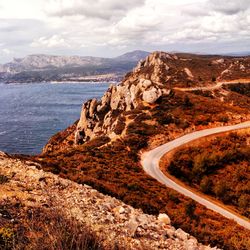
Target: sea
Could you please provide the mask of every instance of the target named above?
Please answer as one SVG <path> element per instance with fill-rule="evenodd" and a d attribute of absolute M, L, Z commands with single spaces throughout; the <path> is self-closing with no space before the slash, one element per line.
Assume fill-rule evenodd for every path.
<path fill-rule="evenodd" d="M 44 146 L 52 135 L 66 128 L 80 118 L 82 104 L 89 99 L 94 98 L 100 98 L 107 89 L 110 83 L 62 83 L 54 84 L 50 83 L 8 84 L 0 83 L 0 150 L 12 154 L 28 154 L 30 155 L 39 154 Z"/>

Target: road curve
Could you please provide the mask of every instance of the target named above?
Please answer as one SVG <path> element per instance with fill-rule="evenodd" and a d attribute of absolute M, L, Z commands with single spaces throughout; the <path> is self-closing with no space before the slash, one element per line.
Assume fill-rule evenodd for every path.
<path fill-rule="evenodd" d="M 172 150 L 182 145 L 192 141 L 206 136 L 238 129 L 249 128 L 250 126 L 250 121 L 242 123 L 235 125 L 212 128 L 194 132 L 183 136 L 160 146 L 150 151 L 143 153 L 141 159 L 142 166 L 146 173 L 168 187 L 173 189 L 182 194 L 189 197 L 208 208 L 226 217 L 235 221 L 240 225 L 250 230 L 250 224 L 249 220 L 243 218 L 231 212 L 207 199 L 204 198 L 196 194 L 182 186 L 176 183 L 163 174 L 159 167 L 159 163 L 161 158 L 167 153 Z"/>
<path fill-rule="evenodd" d="M 198 91 L 196 90 L 204 91 L 215 90 L 220 88 L 225 85 L 230 85 L 239 83 L 242 84 L 250 84 L 250 79 L 239 79 L 239 81 L 231 81 L 225 82 L 227 81 L 221 82 L 217 82 L 215 85 L 194 87 L 183 88 L 179 87 L 175 87 L 172 89 L 183 91 L 188 91 L 186 92 L 193 91 Z"/>

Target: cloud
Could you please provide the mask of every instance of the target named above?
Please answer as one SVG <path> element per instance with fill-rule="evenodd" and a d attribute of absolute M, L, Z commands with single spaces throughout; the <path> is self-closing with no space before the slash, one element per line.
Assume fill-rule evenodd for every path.
<path fill-rule="evenodd" d="M 35 53 L 92 55 L 101 56 L 114 56 L 133 49 L 156 50 L 170 50 L 200 51 L 211 52 L 227 50 L 235 51 L 240 50 L 250 50 L 250 0 L 177 0 L 173 1 L 161 0 L 126 0 L 122 1 L 112 0 L 24 0 L 20 1 L 12 0 L 4 1 L 0 0 L 2 7 L 0 11 L 0 35 L 2 44 L 1 49 L 6 47 L 13 52 L 15 57 L 19 57 Z M 11 58 L 12 54 L 3 56 L 2 51 L 0 60 L 8 60 L 5 58 Z M 15 11 L 12 7 L 16 1 Z"/>
<path fill-rule="evenodd" d="M 145 0 L 125 0 L 121 1 L 113 0 L 95 0 L 97 1 L 89 0 L 51 0 L 50 3 L 46 9 L 47 13 L 53 16 L 61 16 L 59 17 L 79 15 L 84 16 L 90 18 L 111 19 L 114 17 L 117 17 L 127 12 L 127 11 L 144 4 Z"/>
<path fill-rule="evenodd" d="M 69 43 L 67 43 L 67 42 L 64 38 L 59 35 L 54 35 L 50 37 L 41 37 L 37 39 L 34 40 L 31 44 L 32 47 L 45 47 L 49 48 L 60 47 L 70 47 Z"/>
<path fill-rule="evenodd" d="M 12 51 L 6 48 L 5 48 L 1 50 L 3 54 L 9 55 L 13 53 Z"/>
<path fill-rule="evenodd" d="M 210 0 L 209 3 L 213 10 L 220 12 L 227 15 L 233 15 L 243 11 L 243 12 L 249 9 L 250 8 L 250 4 L 249 0 Z"/>

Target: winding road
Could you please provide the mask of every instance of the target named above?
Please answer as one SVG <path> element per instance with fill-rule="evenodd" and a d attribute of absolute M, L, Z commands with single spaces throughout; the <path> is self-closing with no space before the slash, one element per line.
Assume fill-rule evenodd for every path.
<path fill-rule="evenodd" d="M 250 230 L 250 221 L 240 216 L 235 213 L 231 212 L 223 207 L 218 205 L 207 199 L 193 192 L 178 184 L 163 174 L 159 167 L 160 160 L 165 154 L 178 147 L 192 141 L 209 135 L 213 135 L 219 133 L 226 132 L 239 129 L 250 128 L 250 121 L 249 121 L 235 125 L 219 127 L 197 131 L 183 136 L 160 146 L 150 151 L 146 152 L 142 154 L 141 161 L 143 168 L 149 175 L 168 187 L 173 189 L 182 194 L 191 198 L 197 202 L 227 218 L 231 219 L 235 221 L 240 225 Z"/>
<path fill-rule="evenodd" d="M 185 91 L 187 92 L 200 90 L 198 91 L 209 91 L 218 89 L 224 86 L 225 85 L 231 85 L 240 83 L 241 84 L 250 84 L 250 79 L 239 79 L 237 80 L 232 81 L 216 82 L 216 84 L 212 86 L 211 85 L 207 86 L 192 87 L 184 88 L 178 87 L 174 87 L 175 90 Z"/>

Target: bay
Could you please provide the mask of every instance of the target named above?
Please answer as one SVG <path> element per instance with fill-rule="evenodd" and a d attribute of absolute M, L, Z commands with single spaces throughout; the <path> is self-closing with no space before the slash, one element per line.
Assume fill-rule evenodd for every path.
<path fill-rule="evenodd" d="M 82 103 L 92 98 L 100 98 L 107 89 L 109 85 L 108 83 L 63 83 L 57 84 L 43 83 L 37 84 L 0 84 L 0 150 L 9 153 L 36 154 L 40 153 L 43 147 L 52 135 L 66 128 L 77 120 L 80 116 Z"/>

